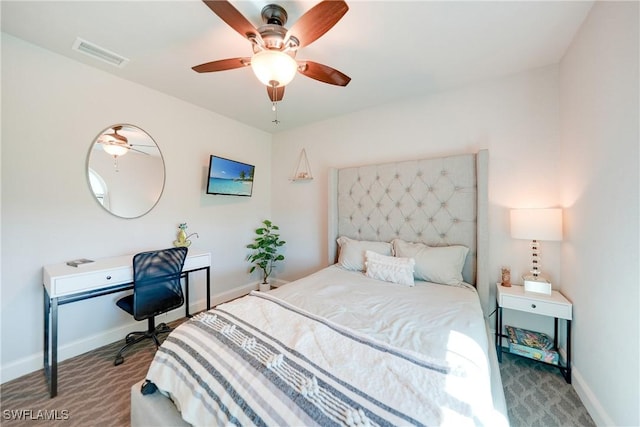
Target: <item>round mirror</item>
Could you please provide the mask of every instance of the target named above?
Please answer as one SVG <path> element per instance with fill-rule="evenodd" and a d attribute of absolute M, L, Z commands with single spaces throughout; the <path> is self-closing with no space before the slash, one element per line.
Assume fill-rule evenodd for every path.
<path fill-rule="evenodd" d="M 99 204 L 111 214 L 124 218 L 135 218 L 145 215 L 157 204 L 163 191 L 165 180 L 165 168 L 162 155 L 155 141 L 144 130 L 129 124 L 118 124 L 107 128 L 100 132 L 93 142 L 88 155 L 87 164 L 87 175 L 91 191 Z"/>

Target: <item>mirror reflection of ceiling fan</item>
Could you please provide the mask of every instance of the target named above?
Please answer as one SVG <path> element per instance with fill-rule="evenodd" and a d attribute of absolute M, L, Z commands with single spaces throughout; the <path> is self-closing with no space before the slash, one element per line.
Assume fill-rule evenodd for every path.
<path fill-rule="evenodd" d="M 122 130 L 123 126 L 119 125 L 108 129 L 113 132 L 105 132 L 98 138 L 98 142 L 101 144 L 104 151 L 115 158 L 125 155 L 131 150 L 143 154 L 148 155 L 150 154 L 146 152 L 133 147 L 154 147 L 152 146 L 147 146 L 130 144 L 126 137 L 117 132 Z"/>
<path fill-rule="evenodd" d="M 288 16 L 284 8 L 275 4 L 269 4 L 263 8 L 261 14 L 264 24 L 257 28 L 250 22 L 227 0 L 202 0 L 206 5 L 228 25 L 248 40 L 252 44 L 253 56 L 218 60 L 192 67 L 194 71 L 201 73 L 223 71 L 251 66 L 256 76 L 267 88 L 268 96 L 274 104 L 283 99 L 285 86 L 292 80 L 297 72 L 305 76 L 321 82 L 339 86 L 346 86 L 352 78 L 339 71 L 328 66 L 311 61 L 295 59 L 299 49 L 312 43 L 332 28 L 344 15 L 348 10 L 347 4 L 341 0 L 328 0 L 322 1 L 306 12 L 289 30 L 285 26 Z"/>

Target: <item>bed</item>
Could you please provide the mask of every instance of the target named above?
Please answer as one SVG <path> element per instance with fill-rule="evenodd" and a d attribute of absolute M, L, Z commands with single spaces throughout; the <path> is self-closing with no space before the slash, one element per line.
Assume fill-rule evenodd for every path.
<path fill-rule="evenodd" d="M 453 425 L 509 425 L 497 362 L 486 319 L 489 309 L 487 206 L 488 152 L 484 150 L 477 153 L 347 168 L 330 171 L 328 234 L 330 266 L 266 293 L 255 292 L 195 317 L 174 330 L 158 350 L 146 377 L 159 391 L 143 396 L 140 381 L 131 388 L 131 425 Z"/>

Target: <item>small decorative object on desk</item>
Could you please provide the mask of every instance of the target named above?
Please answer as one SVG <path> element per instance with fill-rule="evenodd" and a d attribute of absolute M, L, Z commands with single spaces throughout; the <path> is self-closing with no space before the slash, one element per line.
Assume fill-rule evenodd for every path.
<path fill-rule="evenodd" d="M 94 262 L 93 260 L 84 258 L 80 258 L 82 259 L 70 260 L 72 261 L 67 261 L 66 264 L 73 267 L 77 267 L 82 265 Z"/>
<path fill-rule="evenodd" d="M 501 285 L 505 287 L 511 287 L 511 277 L 510 268 L 508 267 L 502 267 L 501 270 Z"/>
<path fill-rule="evenodd" d="M 194 235 L 199 239 L 198 233 L 192 233 L 188 235 L 186 234 L 187 224 L 185 223 L 181 223 L 178 228 L 179 228 L 177 235 L 177 240 L 174 240 L 173 245 L 176 247 L 190 247 L 191 241 L 187 239 Z"/>

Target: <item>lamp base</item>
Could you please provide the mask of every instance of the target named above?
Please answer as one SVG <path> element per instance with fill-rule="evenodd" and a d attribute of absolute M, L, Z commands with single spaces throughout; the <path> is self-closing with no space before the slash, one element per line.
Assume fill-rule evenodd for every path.
<path fill-rule="evenodd" d="M 539 276 L 538 277 L 527 275 L 523 276 L 524 288 L 525 292 L 531 292 L 544 294 L 548 295 L 552 295 L 552 287 L 551 283 L 547 280 Z"/>

